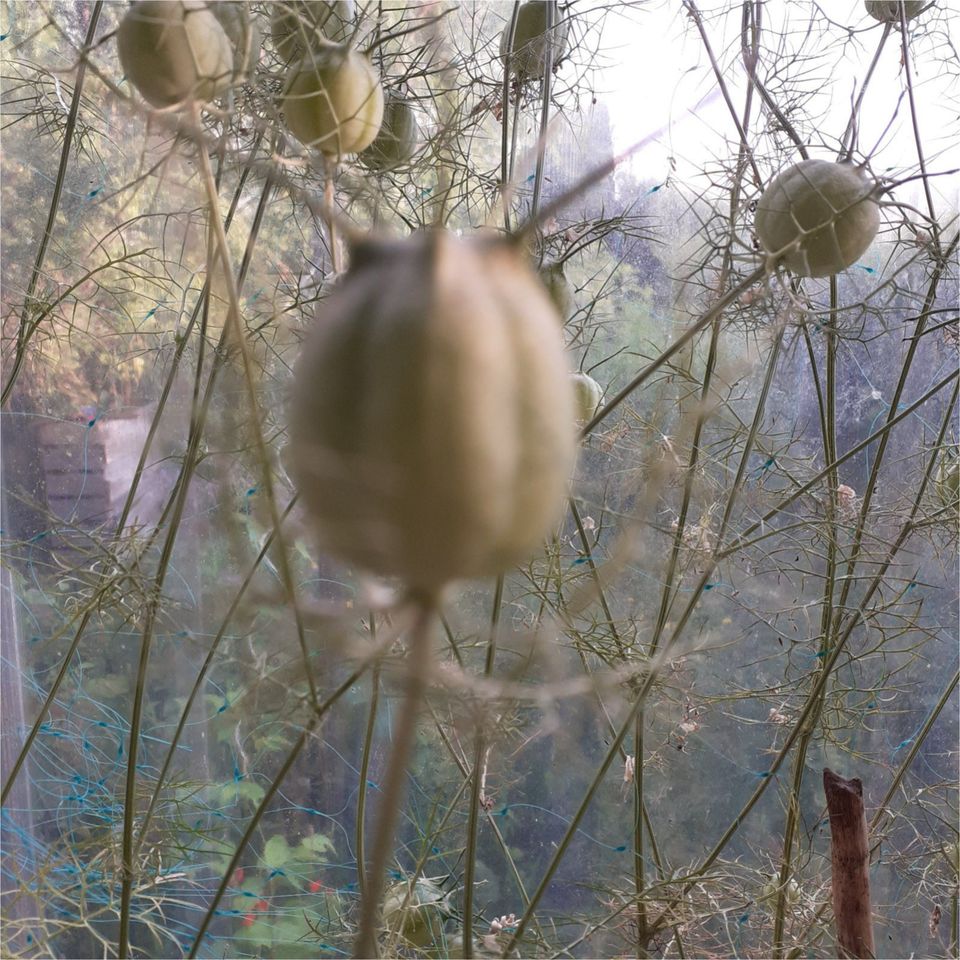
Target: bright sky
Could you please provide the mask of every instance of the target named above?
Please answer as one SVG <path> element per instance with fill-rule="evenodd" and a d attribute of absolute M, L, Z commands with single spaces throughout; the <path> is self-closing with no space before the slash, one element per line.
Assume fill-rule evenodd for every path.
<path fill-rule="evenodd" d="M 709 156 L 729 156 L 723 137 L 735 140 L 737 135 L 726 106 L 716 92 L 712 72 L 694 24 L 688 20 L 680 0 L 663 0 L 642 6 L 628 6 L 607 16 L 603 45 L 612 63 L 601 73 L 602 99 L 609 107 L 614 126 L 614 144 L 618 152 L 659 130 L 663 132 L 633 158 L 632 167 L 638 177 L 660 181 L 669 173 L 668 157 L 699 166 Z M 828 110 L 822 134 L 829 146 L 842 134 L 850 114 L 851 103 L 879 43 L 884 28 L 866 14 L 862 0 L 828 0 L 820 4 L 837 26 L 830 26 L 815 4 L 802 0 L 770 0 L 765 5 L 766 44 L 772 46 L 781 30 L 791 36 L 791 46 L 797 44 L 812 14 L 828 34 L 813 34 L 806 49 L 823 57 L 812 65 L 811 81 Z M 960 10 L 949 8 L 949 0 L 939 0 L 939 9 L 920 15 L 931 19 L 920 29 L 934 28 L 929 35 L 915 38 L 915 89 L 922 137 L 930 170 L 946 170 L 960 165 L 960 126 L 957 122 L 960 89 L 944 68 L 944 60 L 950 53 L 946 40 Z M 871 150 L 893 117 L 903 85 L 899 31 L 889 37 L 869 88 L 861 115 L 860 150 Z M 723 65 L 737 61 L 726 73 L 735 107 L 742 109 L 745 71 L 739 60 L 740 2 L 704 0 L 700 6 L 714 52 Z M 916 153 L 908 106 L 905 99 L 873 163 L 875 173 L 916 171 Z M 956 201 L 958 179 L 945 177 L 937 183 L 939 193 Z M 832 158 L 834 150 L 811 143 L 811 155 Z M 845 44 L 847 25 L 856 32 Z M 696 113 L 691 110 L 705 98 Z"/>

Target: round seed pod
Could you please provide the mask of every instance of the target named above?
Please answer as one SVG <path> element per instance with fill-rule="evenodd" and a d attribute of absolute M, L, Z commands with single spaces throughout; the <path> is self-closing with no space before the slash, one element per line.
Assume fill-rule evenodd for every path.
<path fill-rule="evenodd" d="M 500 52 L 501 58 L 506 58 L 509 50 L 511 72 L 524 79 L 538 79 L 543 77 L 546 68 L 547 50 L 551 50 L 551 62 L 555 67 L 565 56 L 569 31 L 569 19 L 560 19 L 558 10 L 557 19 L 552 29 L 548 34 L 548 9 L 546 0 L 529 0 L 519 7 L 512 47 L 510 43 L 510 25 L 508 20 L 501 38 Z"/>
<path fill-rule="evenodd" d="M 941 458 L 934 480 L 934 488 L 941 503 L 945 506 L 957 505 L 960 500 L 960 457 L 944 454 Z"/>
<path fill-rule="evenodd" d="M 408 881 L 400 881 L 389 886 L 385 893 L 383 908 L 383 921 L 391 933 L 398 934 L 410 944 L 423 948 L 441 939 L 444 919 L 452 915 L 450 899 L 433 881 L 426 878 L 419 878 L 413 885 Z"/>
<path fill-rule="evenodd" d="M 419 140 L 419 129 L 414 108 L 406 99 L 393 90 L 386 94 L 382 123 L 379 132 L 374 140 L 358 157 L 369 168 L 380 171 L 390 170 L 406 164 L 416 152 Z"/>
<path fill-rule="evenodd" d="M 851 265 L 868 249 L 879 228 L 879 208 L 874 196 L 874 185 L 860 168 L 850 165 L 809 158 L 793 165 L 777 175 L 764 192 L 758 204 L 755 217 L 756 235 L 768 255 L 782 255 L 782 264 L 799 276 L 822 277 L 837 273 Z"/>
<path fill-rule="evenodd" d="M 313 57 L 302 60 L 293 67 L 289 76 L 282 105 L 288 127 L 303 143 L 331 156 L 360 152 L 372 142 L 380 129 L 384 108 L 383 92 L 376 72 L 366 57 L 348 46 L 330 44 L 318 51 Z"/>
<path fill-rule="evenodd" d="M 118 53 L 125 75 L 147 102 L 159 108 L 192 101 L 209 101 L 229 86 L 235 78 L 234 58 L 229 37 L 205 0 L 142 0 L 131 6 L 122 19 L 117 31 Z"/>
<path fill-rule="evenodd" d="M 541 279 L 563 322 L 567 321 L 574 309 L 574 289 L 565 275 L 562 262 L 542 265 L 538 272 Z"/>
<path fill-rule="evenodd" d="M 340 286 L 319 308 L 317 321 L 296 368 L 290 418 L 291 468 L 322 545 L 342 559 L 378 574 L 398 576 L 414 589 L 432 593 L 453 579 L 493 576 L 530 557 L 562 512 L 576 448 L 573 395 L 559 325 L 552 304 L 534 274 L 509 242 L 490 238 L 459 239 L 447 232 L 426 232 L 392 243 L 367 243 L 355 251 L 353 264 Z"/>
<path fill-rule="evenodd" d="M 271 19 L 271 37 L 282 60 L 289 63 L 315 53 L 330 42 L 341 43 L 350 38 L 356 17 L 356 8 L 353 0 L 286 0 L 274 3 Z"/>
<path fill-rule="evenodd" d="M 578 372 L 571 375 L 575 393 L 576 415 L 579 422 L 584 423 L 592 419 L 596 413 L 602 401 L 604 391 L 600 384 L 586 373 Z"/>
<path fill-rule="evenodd" d="M 933 5 L 927 0 L 881 0 L 865 0 L 865 7 L 868 14 L 876 20 L 882 22 L 900 22 L 900 8 L 903 8 L 906 20 L 910 20 L 919 14 L 924 8 Z"/>
<path fill-rule="evenodd" d="M 761 895 L 758 899 L 761 901 L 773 901 L 778 897 L 780 890 L 779 876 L 775 876 L 763 886 Z M 796 905 L 801 900 L 801 890 L 799 885 L 795 879 L 791 878 L 787 882 L 784 893 L 786 903 L 790 905 Z"/>

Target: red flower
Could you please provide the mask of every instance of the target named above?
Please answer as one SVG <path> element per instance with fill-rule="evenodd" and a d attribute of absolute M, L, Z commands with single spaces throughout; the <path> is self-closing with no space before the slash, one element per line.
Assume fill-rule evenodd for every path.
<path fill-rule="evenodd" d="M 244 879 L 244 871 L 242 867 L 235 868 L 232 878 L 232 882 L 234 886 L 239 886 L 243 883 Z"/>
<path fill-rule="evenodd" d="M 310 882 L 309 887 L 310 892 L 315 893 L 322 889 L 322 883 L 318 880 L 314 880 Z"/>
<path fill-rule="evenodd" d="M 269 909 L 269 902 L 263 899 L 260 899 L 254 904 L 254 910 L 265 911 Z"/>
<path fill-rule="evenodd" d="M 252 926 L 255 921 L 255 918 L 253 914 L 246 914 L 243 919 L 242 925 L 246 927 Z"/>

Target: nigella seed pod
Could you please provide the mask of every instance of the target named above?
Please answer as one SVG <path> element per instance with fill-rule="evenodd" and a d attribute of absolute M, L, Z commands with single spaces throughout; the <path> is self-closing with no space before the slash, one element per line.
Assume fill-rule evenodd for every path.
<path fill-rule="evenodd" d="M 578 420 L 581 424 L 590 421 L 596 413 L 602 401 L 603 395 L 603 389 L 599 383 L 587 374 L 580 372 L 572 375 L 571 379 L 574 386 L 575 393 L 576 413 Z"/>
<path fill-rule="evenodd" d="M 365 166 L 378 171 L 389 171 L 408 163 L 416 151 L 419 140 L 419 129 L 414 108 L 403 95 L 396 91 L 391 91 L 386 94 L 382 122 L 379 133 L 370 145 L 360 153 L 358 158 Z"/>
<path fill-rule="evenodd" d="M 233 49 L 229 36 L 212 11 L 209 3 L 198 0 L 142 0 L 131 6 L 122 19 L 117 31 L 118 54 L 127 79 L 152 106 L 162 108 L 193 101 L 204 102 L 211 100 L 228 87 L 236 77 Z"/>
<path fill-rule="evenodd" d="M 339 288 L 322 305 L 295 371 L 290 420 L 291 468 L 322 545 L 338 557 L 375 573 L 398 576 L 415 589 L 434 592 L 453 579 L 493 576 L 531 557 L 562 512 L 576 451 L 573 393 L 556 312 L 536 277 L 510 242 L 491 238 L 459 239 L 445 231 L 415 234 L 400 242 L 364 244 Z"/>
<path fill-rule="evenodd" d="M 384 97 L 377 73 L 364 55 L 345 45 L 328 44 L 294 66 L 289 75 L 283 101 L 283 109 L 287 126 L 301 142 L 329 156 L 339 156 L 361 151 L 373 141 L 379 131 L 383 117 Z"/>
<path fill-rule="evenodd" d="M 868 14 L 876 20 L 882 22 L 900 23 L 900 9 L 903 9 L 905 19 L 909 20 L 917 16 L 922 10 L 934 5 L 927 0 L 865 0 L 865 8 Z"/>
<path fill-rule="evenodd" d="M 816 159 L 807 159 L 793 165 L 778 174 L 762 194 L 755 215 L 755 229 L 764 251 L 771 256 L 777 256 L 782 264 L 799 276 L 823 277 L 835 274 L 852 265 L 868 248 L 877 234 L 880 220 L 875 185 L 862 169 L 847 163 L 837 163 Z"/>
<path fill-rule="evenodd" d="M 339 43 L 349 40 L 356 17 L 355 2 L 349 0 L 275 0 L 271 17 L 271 37 L 282 60 L 288 63 L 313 54 L 330 42 Z"/>
<path fill-rule="evenodd" d="M 510 42 L 510 22 L 506 25 L 502 34 L 500 50 L 501 58 L 506 58 L 509 50 L 511 72 L 522 79 L 541 79 L 545 73 L 548 50 L 553 67 L 557 66 L 565 55 L 569 30 L 569 20 L 561 17 L 558 9 L 556 13 L 556 20 L 552 28 L 548 30 L 548 0 L 529 0 L 519 7 L 512 46 Z"/>

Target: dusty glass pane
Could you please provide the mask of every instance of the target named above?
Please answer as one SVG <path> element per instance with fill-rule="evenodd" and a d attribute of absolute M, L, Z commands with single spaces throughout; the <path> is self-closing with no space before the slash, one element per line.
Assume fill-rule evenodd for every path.
<path fill-rule="evenodd" d="M 873 937 L 858 955 L 957 957 L 957 686 L 958 380 L 955 18 L 948 4 L 666 3 L 176 3 L 5 4 L 3 15 L 2 302 L 3 955 L 28 957 L 615 956 L 835 957 L 851 917 L 835 905 L 823 769 L 863 781 Z"/>

